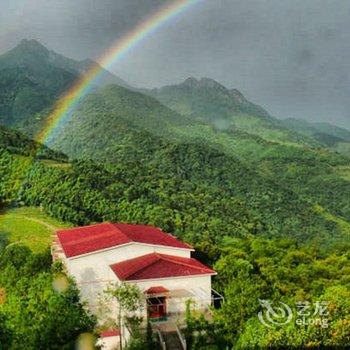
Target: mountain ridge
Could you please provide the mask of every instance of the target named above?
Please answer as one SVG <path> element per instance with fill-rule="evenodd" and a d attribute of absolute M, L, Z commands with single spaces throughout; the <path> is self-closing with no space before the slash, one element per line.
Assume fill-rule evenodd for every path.
<path fill-rule="evenodd" d="M 235 142 L 242 143 L 242 138 L 249 139 L 257 145 L 265 142 L 267 146 L 272 143 L 291 145 L 302 147 L 327 147 L 335 151 L 340 151 L 344 154 L 350 154 L 350 142 L 339 140 L 332 136 L 303 132 L 287 125 L 282 121 L 273 117 L 263 108 L 249 101 L 238 89 L 228 88 L 213 79 L 205 77 L 200 79 L 190 77 L 179 84 L 171 85 L 151 90 L 134 88 L 123 84 L 115 84 L 117 77 L 104 70 L 101 85 L 121 86 L 127 90 L 114 88 L 115 95 L 107 94 L 108 107 L 103 107 L 104 112 L 120 114 L 113 106 L 114 97 L 120 107 L 128 115 L 132 109 L 136 113 L 130 120 L 143 113 L 140 109 L 144 108 L 149 118 L 139 120 L 144 127 L 153 129 L 159 133 L 159 125 L 163 125 L 169 137 L 182 134 L 181 138 L 194 138 L 190 133 L 192 129 L 200 139 L 209 130 L 213 137 L 215 132 L 222 133 L 223 142 Z M 43 125 L 52 105 L 67 88 L 92 65 L 99 65 L 91 60 L 76 61 L 54 52 L 35 40 L 22 40 L 20 44 L 0 57 L 0 122 L 23 131 L 30 136 L 34 135 Z M 172 119 L 161 119 L 160 110 L 166 116 L 173 115 Z M 152 97 L 166 108 L 144 97 L 146 95 Z M 98 85 L 90 92 L 100 94 Z M 328 143 L 332 139 L 337 147 L 330 147 Z M 140 93 L 136 96 L 133 92 Z M 192 124 L 193 128 L 187 128 Z"/>
<path fill-rule="evenodd" d="M 211 98 L 215 99 L 219 98 L 221 103 L 224 103 L 228 109 L 229 108 L 236 112 L 246 112 L 248 108 L 261 117 L 270 117 L 269 113 L 261 107 L 254 104 L 247 100 L 239 90 L 235 89 L 228 89 L 223 85 L 215 80 L 207 77 L 203 77 L 199 79 L 193 77 L 189 77 L 181 83 L 166 86 L 149 90 L 149 93 L 171 108 L 177 110 L 177 106 L 171 102 L 173 98 L 181 99 L 183 104 L 187 104 L 188 110 L 188 114 L 192 114 L 203 118 L 207 120 L 213 119 L 214 111 L 211 110 L 207 111 L 194 104 L 203 101 L 204 97 L 209 99 Z M 188 101 L 187 93 L 191 93 L 191 99 L 195 98 L 195 101 Z M 215 93 L 216 95 L 212 97 L 211 93 Z M 229 98 L 233 98 L 230 102 Z"/>
<path fill-rule="evenodd" d="M 29 136 L 33 136 L 40 128 L 46 117 L 49 113 L 50 109 L 62 93 L 68 89 L 81 75 L 85 74 L 91 65 L 97 65 L 99 64 L 90 60 L 78 61 L 73 60 L 48 49 L 36 40 L 30 40 L 24 39 L 15 47 L 0 56 L 0 122 L 6 125 L 20 129 Z M 124 81 L 107 71 L 102 69 L 97 87 L 112 83 L 117 83 L 127 85 Z"/>
<path fill-rule="evenodd" d="M 101 71 L 102 78 L 100 84 L 101 85 L 109 84 L 113 83 L 122 86 L 129 87 L 129 84 L 120 78 L 106 70 L 95 61 L 88 58 L 81 60 L 76 60 L 65 56 L 49 49 L 35 39 L 23 39 L 19 44 L 10 50 L 0 55 L 0 62 L 3 68 L 12 67 L 31 67 L 38 64 L 43 65 L 51 64 L 57 67 L 68 71 L 75 75 L 84 74 L 90 67 L 97 66 Z M 105 83 L 104 79 L 108 80 Z"/>

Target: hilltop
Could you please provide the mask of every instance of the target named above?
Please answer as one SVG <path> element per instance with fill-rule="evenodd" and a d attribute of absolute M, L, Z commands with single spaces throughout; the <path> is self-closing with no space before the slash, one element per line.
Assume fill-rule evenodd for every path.
<path fill-rule="evenodd" d="M 48 49 L 36 40 L 22 40 L 17 46 L 0 56 L 0 122 L 5 125 L 12 126 L 19 128 L 28 135 L 33 135 L 41 126 L 49 110 L 62 93 L 68 89 L 78 77 L 85 74 L 88 68 L 98 63 L 88 60 L 78 61 L 67 58 Z M 111 83 L 127 86 L 124 81 L 107 71 L 103 70 L 99 82 L 99 86 Z"/>

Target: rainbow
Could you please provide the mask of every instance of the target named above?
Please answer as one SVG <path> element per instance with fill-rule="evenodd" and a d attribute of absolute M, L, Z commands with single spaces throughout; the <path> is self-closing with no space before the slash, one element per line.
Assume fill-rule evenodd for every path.
<path fill-rule="evenodd" d="M 177 0 L 163 7 L 149 18 L 139 24 L 130 32 L 121 39 L 116 42 L 98 61 L 101 66 L 92 66 L 84 76 L 74 83 L 72 87 L 66 92 L 61 97 L 54 106 L 51 113 L 46 119 L 44 126 L 34 139 L 41 143 L 48 143 L 53 135 L 68 122 L 73 111 L 84 96 L 89 93 L 102 72 L 102 67 L 106 69 L 110 68 L 123 58 L 134 48 L 141 42 L 160 28 L 170 20 L 184 12 L 202 0 Z"/>

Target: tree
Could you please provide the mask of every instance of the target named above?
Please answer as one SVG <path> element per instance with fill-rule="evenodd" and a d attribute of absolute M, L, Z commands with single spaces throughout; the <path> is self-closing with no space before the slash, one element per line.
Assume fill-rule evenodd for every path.
<path fill-rule="evenodd" d="M 33 253 L 24 246 L 15 244 L 7 246 L 0 258 L 0 286 L 2 296 L 0 303 L 0 339 L 2 344 L 10 344 L 4 348 L 16 350 L 27 349 L 58 349 L 73 348 L 76 341 L 81 333 L 93 333 L 96 320 L 85 309 L 79 298 L 79 293 L 74 283 L 65 276 L 68 288 L 60 292 L 56 291 L 53 287 L 56 276 L 56 272 L 51 271 L 51 260 L 46 252 L 37 254 Z"/>
<path fill-rule="evenodd" d="M 136 285 L 124 283 L 120 283 L 115 286 L 109 287 L 106 292 L 110 296 L 117 301 L 118 313 L 118 325 L 121 332 L 122 330 L 123 324 L 127 317 L 129 317 L 131 312 L 132 313 L 138 310 L 142 310 L 144 306 L 144 302 L 142 293 Z M 122 336 L 120 336 L 120 350 L 123 346 L 122 341 Z"/>

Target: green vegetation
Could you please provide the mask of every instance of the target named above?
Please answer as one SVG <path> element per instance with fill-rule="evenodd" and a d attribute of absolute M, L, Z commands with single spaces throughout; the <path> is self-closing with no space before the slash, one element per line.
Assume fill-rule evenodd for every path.
<path fill-rule="evenodd" d="M 202 318 L 188 313 L 187 318 L 188 324 L 187 337 L 192 349 L 203 349 L 212 344 L 215 349 L 221 349 L 227 346 L 234 349 L 297 348 L 347 348 L 350 344 L 350 317 L 349 312 L 350 288 L 350 278 L 349 245 L 343 245 L 339 250 L 321 249 L 316 245 L 301 245 L 292 239 L 271 240 L 250 237 L 246 239 L 232 239 L 224 247 L 210 245 L 204 242 L 199 248 L 207 258 L 207 262 L 215 262 L 214 267 L 218 273 L 215 283 L 215 288 L 226 296 L 221 308 L 215 311 L 213 320 L 209 322 Z M 259 321 L 258 313 L 261 309 L 258 300 L 269 300 L 275 309 L 283 302 L 290 306 L 294 317 L 289 323 L 282 325 L 270 324 L 270 328 Z M 311 314 L 305 319 L 322 317 L 323 321 L 313 325 L 298 325 L 295 319 L 302 318 L 298 313 L 298 301 L 310 306 L 307 310 Z M 316 302 L 323 302 L 327 305 L 325 315 L 314 314 Z M 279 322 L 284 322 L 283 317 Z"/>
<path fill-rule="evenodd" d="M 7 151 L 18 155 L 27 156 L 35 156 L 36 159 L 46 159 L 55 160 L 60 162 L 64 162 L 67 160 L 67 156 L 61 153 L 53 151 L 49 148 L 29 139 L 22 133 L 12 129 L 5 128 L 4 126 L 0 125 L 0 151 L 8 150 Z"/>
<path fill-rule="evenodd" d="M 23 243 L 35 252 L 44 251 L 51 243 L 52 235 L 56 229 L 68 226 L 50 217 L 37 208 L 22 207 L 22 208 L 6 210 L 5 212 L 0 213 L 0 232 L 6 233 L 10 242 L 13 243 Z"/>
<path fill-rule="evenodd" d="M 34 40 L 23 40 L 19 45 L 6 53 L 0 56 L 0 123 L 9 126 L 19 128 L 28 135 L 33 136 L 42 127 L 49 112 L 57 98 L 85 71 L 90 67 L 98 64 L 90 60 L 78 61 L 70 59 L 49 50 L 38 42 Z M 106 71 L 102 70 L 99 84 L 103 85 L 109 83 L 113 83 L 128 86 L 123 80 Z"/>
<path fill-rule="evenodd" d="M 0 348 L 8 350 L 67 349 L 74 349 L 78 337 L 84 332 L 92 332 L 95 326 L 95 320 L 91 315 L 87 314 L 79 300 L 78 291 L 76 287 L 63 273 L 58 265 L 51 266 L 51 258 L 49 250 L 41 253 L 33 253 L 25 246 L 14 244 L 10 244 L 0 252 L 0 330 Z M 54 288 L 58 279 L 65 282 L 65 288 Z"/>
<path fill-rule="evenodd" d="M 107 303 L 106 307 L 107 313 L 104 313 L 105 316 L 110 313 L 108 306 L 112 300 L 117 301 L 118 309 L 118 321 L 111 324 L 106 323 L 107 328 L 116 327 L 119 329 L 123 329 L 126 325 L 132 335 L 132 340 L 128 343 L 126 348 L 129 350 L 144 350 L 142 349 L 152 350 L 156 347 L 156 343 L 153 341 L 152 330 L 150 327 L 150 334 L 141 331 L 141 325 L 143 321 L 143 317 L 139 317 L 134 314 L 136 312 L 144 307 L 145 298 L 142 292 L 137 285 L 122 283 L 109 287 L 105 292 L 105 300 Z M 123 350 L 123 345 L 120 337 L 119 349 Z M 114 320 L 116 315 L 111 315 Z"/>
<path fill-rule="evenodd" d="M 242 201 L 242 205 L 251 218 L 259 216 L 259 231 L 271 236 L 288 234 L 302 237 L 319 236 L 324 238 L 325 226 L 332 237 L 338 230 L 333 220 L 322 224 L 316 222 L 320 217 L 319 213 L 315 212 L 313 204 L 319 204 L 332 215 L 346 221 L 350 219 L 349 203 L 350 189 L 348 180 L 340 174 L 340 170 L 349 166 L 349 159 L 324 149 L 316 149 L 299 145 L 295 146 L 296 139 L 286 138 L 284 142 L 276 142 L 230 127 L 226 130 L 219 130 L 209 123 L 199 122 L 189 116 L 182 116 L 168 109 L 155 100 L 142 94 L 118 86 L 109 86 L 88 97 L 72 117 L 64 132 L 58 136 L 53 146 L 74 158 L 86 157 L 100 163 L 111 163 L 105 168 L 109 173 L 106 177 L 119 179 L 119 175 L 113 175 L 115 170 L 131 175 L 122 186 L 130 190 L 131 186 L 138 186 L 138 201 L 143 195 L 141 188 L 145 185 L 147 194 L 159 187 L 157 179 L 179 179 L 181 183 L 173 185 L 168 185 L 169 191 L 168 195 L 177 198 L 185 181 L 191 184 L 185 186 L 186 190 L 199 183 L 205 186 L 196 190 L 219 201 L 221 210 L 230 203 L 233 193 L 236 199 Z M 245 124 L 261 121 L 260 125 L 273 122 L 273 118 L 256 116 L 246 120 Z M 179 220 L 172 219 L 178 223 L 165 225 L 174 232 L 193 230 L 186 226 L 177 227 Z M 137 209 L 131 217 L 123 210 L 124 214 L 113 214 L 113 218 L 135 221 Z M 270 129 L 269 138 L 278 138 L 287 131 L 280 128 Z M 150 203 L 163 206 L 163 195 L 154 194 Z M 218 88 L 206 82 L 205 91 L 220 90 L 231 93 L 223 87 Z M 113 195 L 113 186 L 108 188 L 108 196 L 112 195 L 115 201 L 120 195 L 121 191 Z M 218 220 L 226 222 L 231 220 L 218 213 Z M 223 232 L 230 232 L 236 229 L 229 224 Z M 304 216 L 318 218 L 307 223 Z M 219 186 L 222 190 L 219 197 L 216 192 Z M 267 204 L 261 205 L 262 198 L 266 198 Z M 203 208 L 204 204 L 196 203 L 196 207 Z M 187 213 L 189 208 L 185 207 L 182 213 Z M 175 186 L 176 195 L 170 189 Z M 296 203 L 294 209 L 290 209 L 292 203 Z M 270 220 L 280 222 L 271 225 Z M 119 206 L 114 203 L 113 207 L 118 210 Z M 267 130 L 263 136 L 268 138 Z M 186 203 L 179 199 L 179 203 Z M 299 211 L 301 216 L 295 215 Z M 238 120 L 244 119 L 241 115 Z"/>
<path fill-rule="evenodd" d="M 289 119 L 283 120 L 282 123 L 284 126 L 299 133 L 312 138 L 319 141 L 323 146 L 327 147 L 347 156 L 350 156 L 350 131 L 327 123 L 311 123 L 303 120 L 290 118 Z"/>
<path fill-rule="evenodd" d="M 0 259 L 0 288 L 5 288 L 6 299 L 0 304 L 0 338 L 7 348 L 20 350 L 19 340 L 24 339 L 29 348 L 68 348 L 82 330 L 91 331 L 94 321 L 83 312 L 74 285 L 68 295 L 54 293 L 51 286 L 56 272 L 51 269 L 49 259 L 42 251 L 49 242 L 51 226 L 61 226 L 63 221 L 78 225 L 108 220 L 156 225 L 195 246 L 201 260 L 214 267 L 219 272 L 214 286 L 226 297 L 221 309 L 215 311 L 211 322 L 188 314 L 188 339 L 193 349 L 216 348 L 244 348 L 350 346 L 349 294 L 350 194 L 349 159 L 324 147 L 347 147 L 344 131 L 318 126 L 318 134 L 288 128 L 261 108 L 249 102 L 236 90 L 230 90 L 209 79 L 189 79 L 185 83 L 156 90 L 137 92 L 118 86 L 104 87 L 87 96 L 51 145 L 57 152 L 31 141 L 16 131 L 0 127 L 0 206 L 3 210 L 0 219 L 0 231 L 8 232 L 11 242 L 24 242 L 40 253 L 33 253 L 16 243 L 6 247 L 6 235 L 0 235 L 0 248 L 7 262 L 3 264 Z M 20 125 L 29 133 L 39 125 L 45 111 L 76 68 L 76 62 L 55 55 L 54 62 L 47 60 L 47 51 L 27 42 L 9 54 L 1 57 L 0 62 L 15 62 L 0 71 L 0 116 L 7 124 Z M 259 299 L 269 300 L 273 303 L 284 302 L 294 308 L 297 301 L 329 301 L 329 327 L 307 326 L 301 328 L 293 322 L 284 327 L 265 327 L 258 321 Z M 25 67 L 38 82 L 32 85 L 18 70 L 18 63 Z M 37 64 L 38 54 L 46 62 L 41 69 Z M 54 311 L 63 317 L 53 321 Z M 32 326 L 28 321 L 39 314 Z M 42 208 L 52 219 L 34 207 Z M 61 326 L 70 315 L 73 320 Z M 48 100 L 41 93 L 49 93 Z"/>
<path fill-rule="evenodd" d="M 319 142 L 311 138 L 309 138 L 295 132 L 291 129 L 284 127 L 280 121 L 272 117 L 262 108 L 250 102 L 236 89 L 228 89 L 212 79 L 204 78 L 198 80 L 190 78 L 181 84 L 168 86 L 147 92 L 169 107 L 185 116 L 191 117 L 192 119 L 204 121 L 212 125 L 218 130 L 223 131 L 232 129 L 247 133 L 253 136 L 257 136 L 263 140 L 298 146 L 302 145 L 311 146 L 320 146 Z"/>
<path fill-rule="evenodd" d="M 0 57 L 0 64 L 1 68 L 0 73 L 0 120 L 7 125 L 26 126 L 30 129 L 33 133 L 36 127 L 30 124 L 40 125 L 41 113 L 47 108 L 51 106 L 55 100 L 75 79 L 76 75 L 69 71 L 63 69 L 52 64 L 49 59 L 50 53 L 45 47 L 34 41 L 28 41 L 24 40 L 17 47 L 1 56 Z"/>

